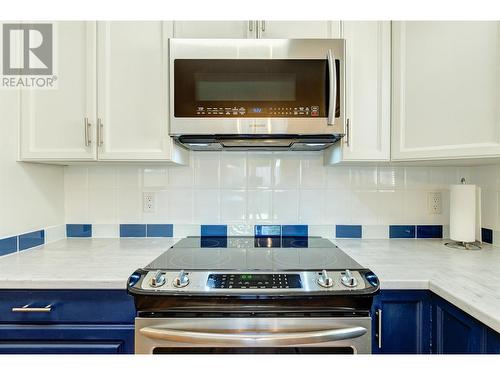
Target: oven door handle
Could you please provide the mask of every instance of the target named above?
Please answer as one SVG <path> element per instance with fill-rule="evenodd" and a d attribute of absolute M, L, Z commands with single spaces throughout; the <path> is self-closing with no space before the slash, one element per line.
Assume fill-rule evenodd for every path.
<path fill-rule="evenodd" d="M 328 112 L 327 125 L 334 125 L 335 123 L 336 108 L 337 98 L 337 71 L 336 66 L 334 52 L 330 49 L 327 53 L 327 60 L 329 76 L 329 95 Z"/>
<path fill-rule="evenodd" d="M 140 329 L 140 333 L 145 336 L 152 339 L 162 340 L 192 344 L 220 344 L 244 346 L 287 346 L 311 344 L 322 343 L 357 338 L 367 333 L 367 329 L 363 327 L 354 327 L 326 330 L 298 332 L 276 333 L 224 333 L 204 331 L 191 331 L 172 329 L 157 327 L 145 327 Z"/>

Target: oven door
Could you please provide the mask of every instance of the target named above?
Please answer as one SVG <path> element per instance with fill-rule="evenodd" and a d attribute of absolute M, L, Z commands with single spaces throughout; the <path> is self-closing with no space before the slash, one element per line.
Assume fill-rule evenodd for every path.
<path fill-rule="evenodd" d="M 170 39 L 170 83 L 171 115 L 170 132 L 172 136 L 189 135 L 216 135 L 231 134 L 245 135 L 260 134 L 271 135 L 344 134 L 344 78 L 345 74 L 344 59 L 344 41 L 339 39 L 309 39 L 305 40 L 273 39 Z"/>
<path fill-rule="evenodd" d="M 135 327 L 135 354 L 295 354 L 366 354 L 371 353 L 371 319 L 367 317 L 346 318 L 342 317 L 322 318 L 305 317 L 295 318 L 288 317 L 270 318 L 240 318 L 136 318 Z"/>

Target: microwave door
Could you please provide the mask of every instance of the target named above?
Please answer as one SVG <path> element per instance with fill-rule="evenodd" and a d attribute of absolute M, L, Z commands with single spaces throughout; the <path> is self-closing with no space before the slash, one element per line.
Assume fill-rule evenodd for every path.
<path fill-rule="evenodd" d="M 171 91 L 171 134 L 175 136 L 190 134 L 334 134 L 343 133 L 343 66 L 342 62 L 343 50 L 338 48 L 338 40 L 320 40 L 327 48 L 322 48 L 321 57 L 310 58 L 311 41 L 299 41 L 308 46 L 304 56 L 289 54 L 273 50 L 273 58 L 250 58 L 252 53 L 245 53 L 245 58 L 219 58 L 215 48 L 209 58 L 200 52 L 201 57 L 177 55 L 173 47 L 171 59 L 171 72 L 173 89 Z M 257 44 L 268 43 L 259 40 Z"/>

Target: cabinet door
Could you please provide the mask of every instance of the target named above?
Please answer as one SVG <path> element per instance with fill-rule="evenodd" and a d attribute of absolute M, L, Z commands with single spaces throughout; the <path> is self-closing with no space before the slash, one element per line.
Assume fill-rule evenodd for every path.
<path fill-rule="evenodd" d="M 256 38 L 257 21 L 174 21 L 174 37 L 177 38 Z"/>
<path fill-rule="evenodd" d="M 432 22 L 410 21 L 412 22 L 393 22 L 393 115 L 392 160 L 416 160 L 500 156 L 500 92 L 498 88 L 500 84 L 500 55 L 499 51 L 500 39 L 500 22 L 472 22 L 468 21 Z"/>
<path fill-rule="evenodd" d="M 95 70 L 96 64 L 96 27 L 95 22 L 53 22 L 54 46 L 54 71 L 56 78 L 56 88 L 48 89 L 23 89 L 21 94 L 20 149 L 20 160 L 55 161 L 84 160 L 96 160 L 96 74 Z M 90 125 L 88 138 L 90 142 L 86 142 L 86 134 L 85 117 Z"/>
<path fill-rule="evenodd" d="M 409 290 L 401 291 L 383 290 L 374 300 L 372 315 L 374 320 L 372 325 L 373 329 L 373 333 L 372 352 L 383 354 L 418 354 L 431 352 L 430 323 L 431 314 L 429 293 L 426 291 L 413 291 Z"/>
<path fill-rule="evenodd" d="M 169 135 L 168 124 L 168 39 L 172 34 L 172 22 L 123 22 L 98 22 L 98 118 L 99 160 L 168 160 L 175 159 L 176 147 Z"/>
<path fill-rule="evenodd" d="M 347 161 L 390 161 L 390 92 L 391 78 L 390 74 L 391 46 L 391 40 L 390 21 L 370 21 L 354 22 L 343 22 L 343 36 L 346 40 L 346 136 L 332 148 L 325 153 L 326 164 Z"/>
<path fill-rule="evenodd" d="M 492 330 L 493 329 L 486 328 L 485 340 L 486 340 L 485 350 L 486 354 L 500 354 L 500 333 L 497 332 Z"/>
<path fill-rule="evenodd" d="M 482 324 L 450 303 L 437 296 L 433 295 L 432 299 L 433 303 L 432 335 L 433 347 L 433 352 L 440 354 L 478 354 L 482 352 L 483 330 Z"/>
<path fill-rule="evenodd" d="M 260 38 L 293 38 L 297 39 L 306 38 L 340 38 L 340 21 L 267 21 L 263 20 L 258 22 L 257 27 L 257 36 Z"/>
<path fill-rule="evenodd" d="M 134 325 L 0 325 L 0 354 L 121 354 L 132 354 L 134 350 Z"/>

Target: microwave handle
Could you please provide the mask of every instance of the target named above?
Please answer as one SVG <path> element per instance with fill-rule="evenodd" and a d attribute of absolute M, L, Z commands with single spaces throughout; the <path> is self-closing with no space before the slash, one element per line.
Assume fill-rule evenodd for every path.
<path fill-rule="evenodd" d="M 335 58 L 334 54 L 330 48 L 327 53 L 327 58 L 329 74 L 329 93 L 328 114 L 327 125 L 335 125 L 335 117 L 337 97 L 337 80 L 336 78 L 337 74 L 336 69 Z"/>

